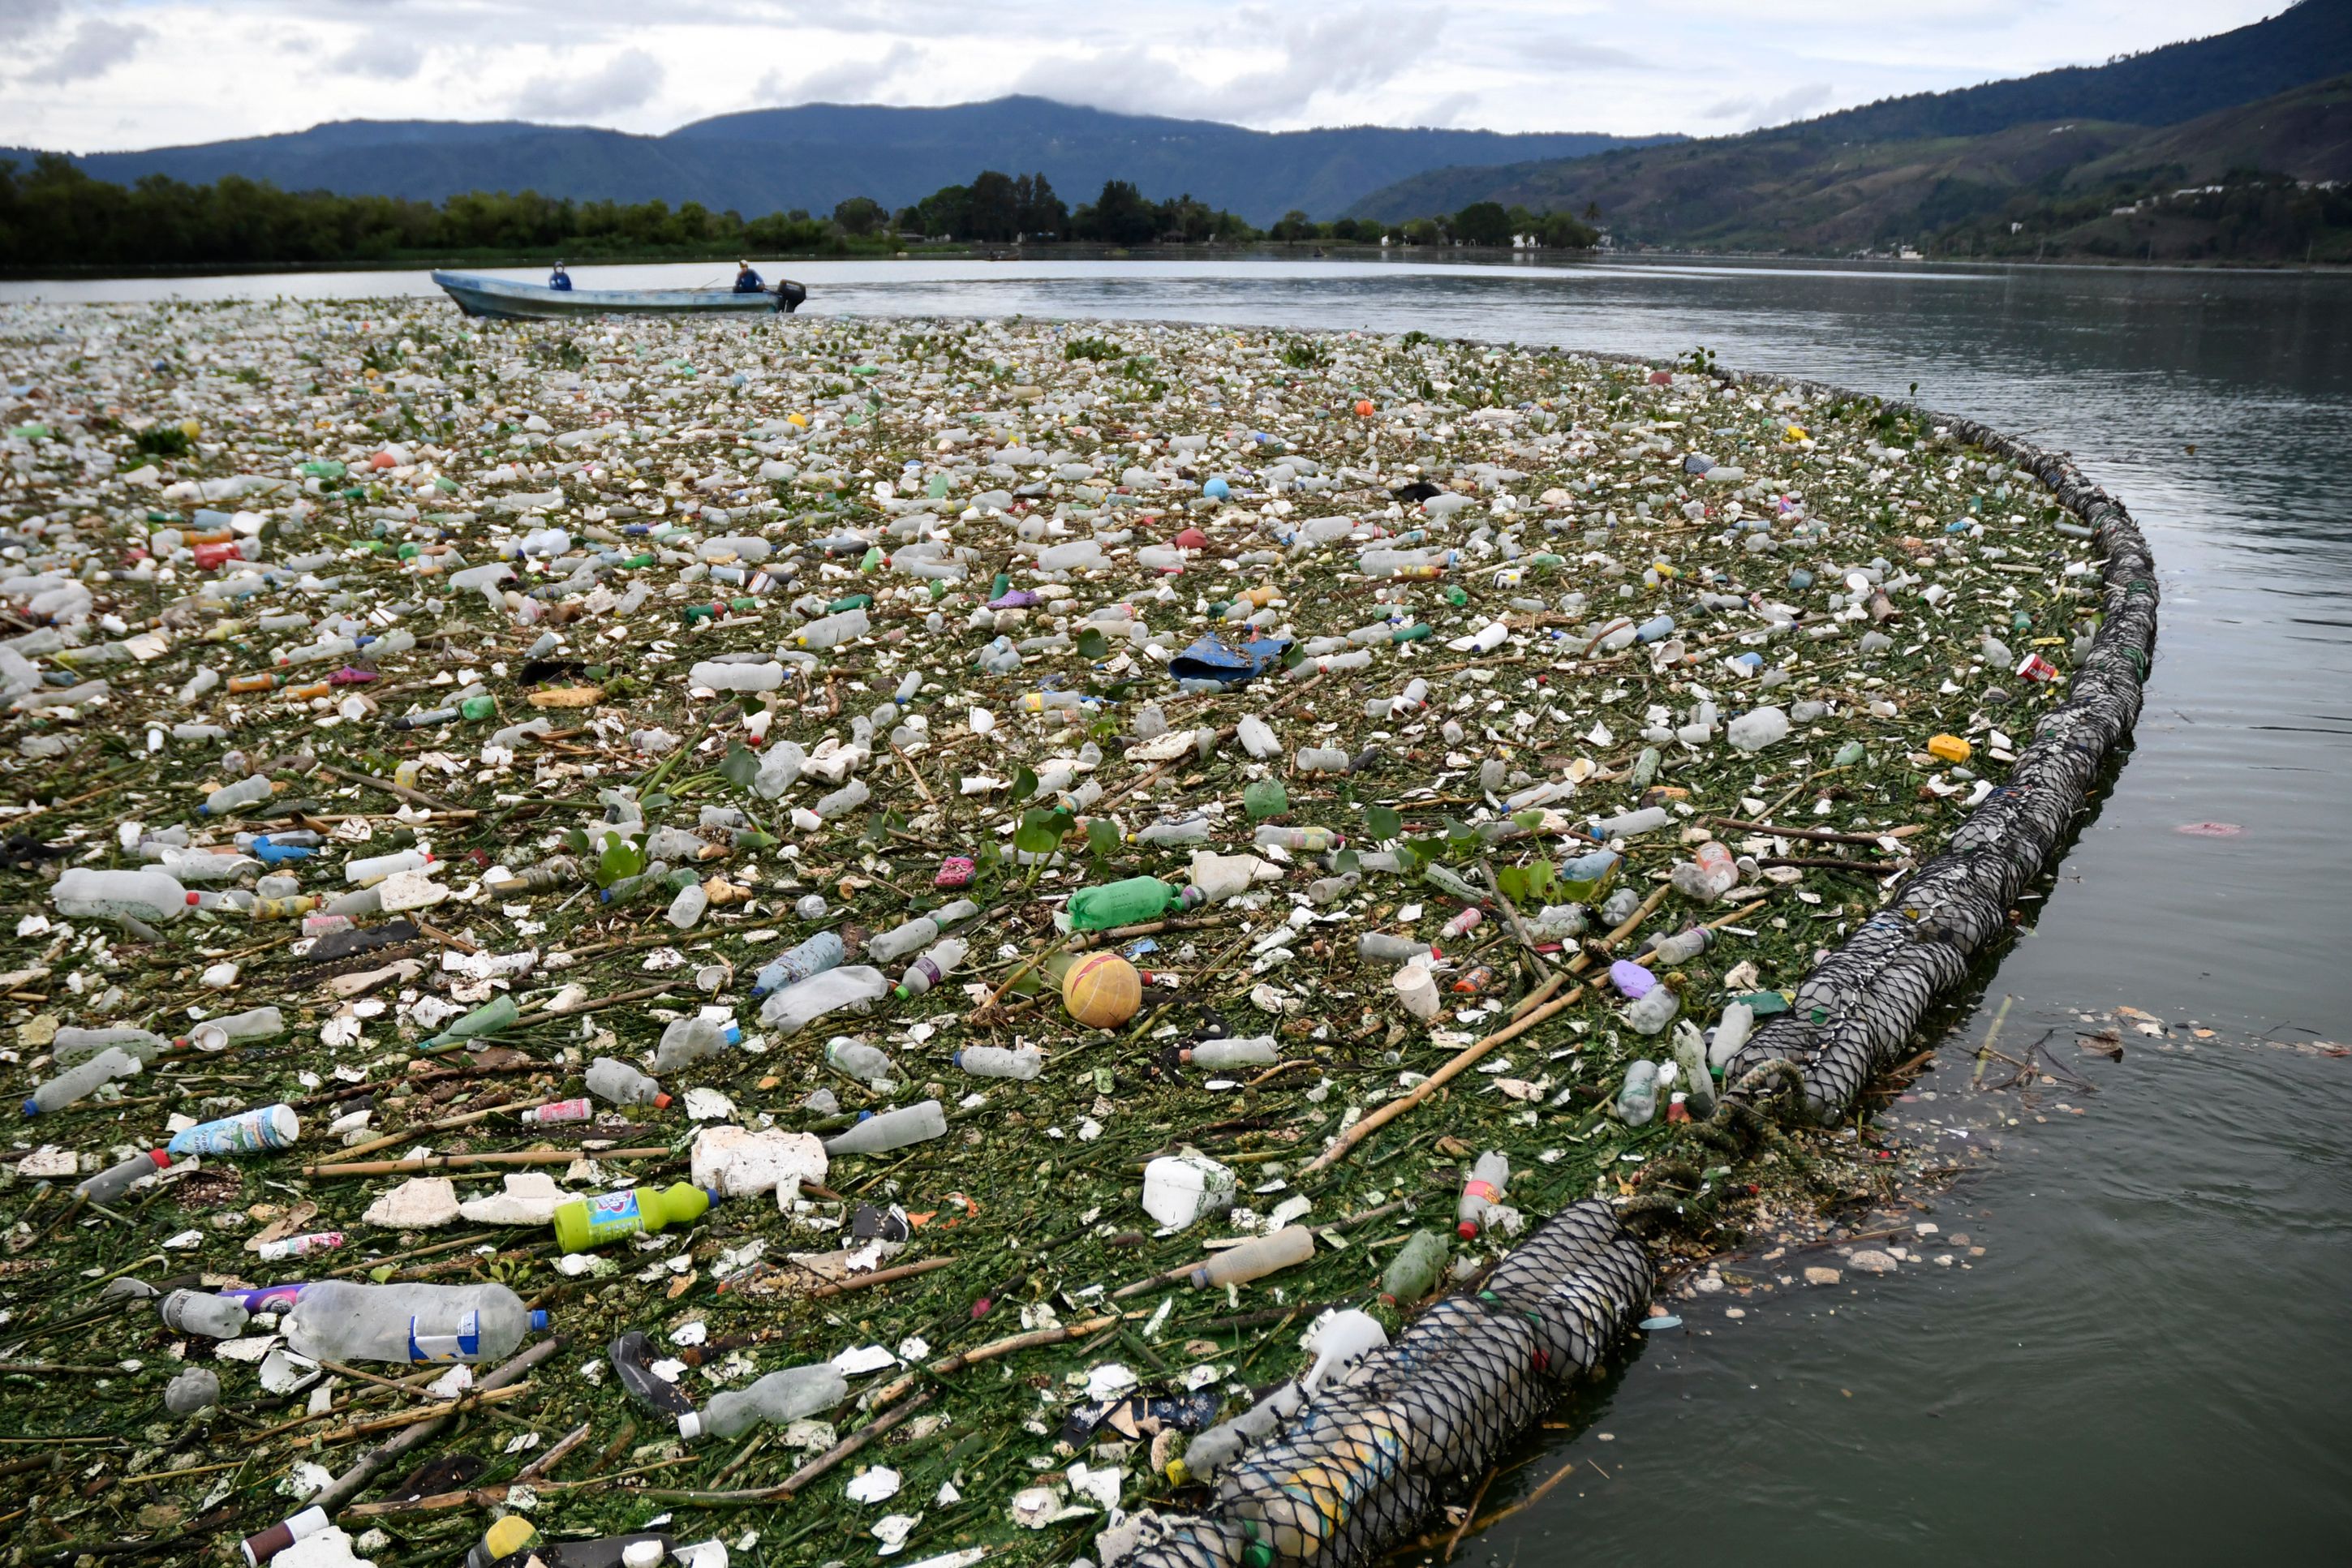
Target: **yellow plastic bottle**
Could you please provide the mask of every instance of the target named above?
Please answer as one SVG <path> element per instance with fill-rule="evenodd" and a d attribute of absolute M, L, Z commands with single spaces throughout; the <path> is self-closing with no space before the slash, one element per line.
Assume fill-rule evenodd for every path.
<path fill-rule="evenodd" d="M 656 1232 L 674 1223 L 689 1222 L 704 1214 L 719 1195 L 711 1190 L 681 1182 L 665 1189 L 637 1188 L 575 1198 L 556 1207 L 552 1220 L 557 1240 L 566 1252 L 584 1251 L 640 1232 Z"/>

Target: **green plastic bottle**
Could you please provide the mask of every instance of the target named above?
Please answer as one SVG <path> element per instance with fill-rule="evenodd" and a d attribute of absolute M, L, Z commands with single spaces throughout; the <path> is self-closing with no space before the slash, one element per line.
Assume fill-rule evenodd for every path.
<path fill-rule="evenodd" d="M 473 1039 L 499 1032 L 516 1022 L 519 1016 L 519 1008 L 510 995 L 501 995 L 490 1002 L 467 1013 L 451 1024 L 436 1038 L 436 1043 Z"/>
<path fill-rule="evenodd" d="M 1156 877 L 1139 876 L 1104 885 L 1083 889 L 1071 896 L 1066 908 L 1073 931 L 1097 931 L 1155 919 L 1173 909 L 1190 908 L 1202 900 L 1192 888 L 1181 889 Z"/>
<path fill-rule="evenodd" d="M 1409 1306 L 1425 1298 L 1433 1291 L 1448 1257 L 1445 1240 L 1429 1229 L 1416 1229 L 1387 1268 L 1381 1278 L 1381 1301 L 1390 1305 Z"/>
<path fill-rule="evenodd" d="M 558 1244 L 568 1253 L 584 1251 L 640 1232 L 657 1232 L 673 1223 L 689 1222 L 704 1214 L 719 1196 L 712 1190 L 680 1182 L 666 1189 L 642 1188 L 583 1197 L 562 1204 L 554 1210 L 552 1221 Z"/>

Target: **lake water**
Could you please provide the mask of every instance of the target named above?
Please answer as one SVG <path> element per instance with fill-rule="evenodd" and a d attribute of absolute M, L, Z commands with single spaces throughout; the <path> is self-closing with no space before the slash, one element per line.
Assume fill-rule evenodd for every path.
<path fill-rule="evenodd" d="M 1402 330 L 1670 355 L 1705 344 L 1725 363 L 1920 399 L 2064 449 L 2131 507 L 2154 543 L 2166 592 L 2160 644 L 2135 754 L 2067 856 L 2037 922 L 1958 1017 L 1916 1115 L 1958 1111 L 2000 1144 L 1992 1160 L 1920 1216 L 1984 1249 L 1964 1267 L 1907 1266 L 1895 1276 L 1675 1303 L 1685 1318 L 1518 1456 L 1487 1498 L 1492 1510 L 1573 1459 L 1577 1469 L 1540 1504 L 1463 1543 L 1457 1563 L 1535 1563 L 1673 1552 L 1696 1561 L 2212 1563 L 2249 1548 L 2286 1562 L 2340 1560 L 2352 1540 L 2352 1061 L 2310 1048 L 2352 1040 L 2352 277 L 2295 274 L 1601 262 L 1561 266 L 1143 261 L 1130 263 L 793 263 L 814 311 L 1126 317 Z M 422 273 L 0 285 L 0 298 L 311 298 L 431 292 Z M 1968 1054 L 2006 998 L 1999 1043 L 2018 1051 L 2040 1040 L 2097 1088 L 1969 1095 Z M 2126 1005 L 2168 1026 L 2162 1040 L 2126 1028 L 2119 1063 L 2076 1051 L 2073 1014 Z M 582 286 L 691 286 L 725 275 L 710 266 L 579 269 Z M 2231 836 L 2182 835 L 2195 822 L 2236 824 Z"/>

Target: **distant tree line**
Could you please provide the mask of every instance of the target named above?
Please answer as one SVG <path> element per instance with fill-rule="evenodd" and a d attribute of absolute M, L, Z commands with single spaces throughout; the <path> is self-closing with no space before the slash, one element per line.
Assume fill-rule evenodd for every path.
<path fill-rule="evenodd" d="M 1293 211 L 1265 232 L 1187 193 L 1155 202 L 1127 180 L 1107 180 L 1095 200 L 1069 208 L 1042 172 L 1014 176 L 986 170 L 968 184 L 949 186 L 894 214 L 868 196 L 846 198 L 825 217 L 797 210 L 749 218 L 691 203 L 577 201 L 526 193 L 467 193 L 436 204 L 395 197 L 291 191 L 235 175 L 201 186 L 152 174 L 127 187 L 93 178 L 65 157 L 41 153 L 28 170 L 0 159 L 0 268 L 223 266 L 414 262 L 431 259 L 664 257 L 886 254 L 912 239 L 1003 244 L 1075 241 L 1118 247 L 1261 241 L 1509 246 L 1520 235 L 1554 247 L 1591 246 L 1598 234 L 1579 218 L 1483 202 L 1452 214 L 1390 226 L 1349 219 L 1318 224 Z"/>
<path fill-rule="evenodd" d="M 1932 256 L 1997 257 L 2084 256 L 2120 260 L 2279 262 L 2352 260 L 2352 188 L 2337 183 L 2313 183 L 2255 168 L 2232 168 L 2217 181 L 2191 184 L 2185 167 L 2172 163 L 2105 188 L 2077 193 L 2025 192 L 1993 205 L 1998 194 L 1937 190 L 1921 204 L 1919 228 L 1928 235 L 1922 247 Z M 1979 209 L 1955 220 L 1950 210 L 1972 205 Z"/>

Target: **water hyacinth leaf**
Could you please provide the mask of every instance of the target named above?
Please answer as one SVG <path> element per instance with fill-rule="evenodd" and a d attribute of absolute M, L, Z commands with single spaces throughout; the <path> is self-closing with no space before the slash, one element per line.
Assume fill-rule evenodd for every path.
<path fill-rule="evenodd" d="M 1076 650 L 1081 657 L 1090 661 L 1101 660 L 1108 654 L 1109 647 L 1108 640 L 1100 631 L 1089 626 L 1079 632 L 1076 641 Z"/>
<path fill-rule="evenodd" d="M 598 858 L 597 881 L 600 887 L 609 887 L 624 878 L 639 874 L 645 870 L 646 862 L 642 851 L 632 841 L 615 835 L 608 838 Z"/>
<path fill-rule="evenodd" d="M 1088 821 L 1087 830 L 1089 853 L 1097 860 L 1106 859 L 1117 851 L 1120 842 L 1120 835 L 1115 827 L 1107 820 L 1096 819 Z"/>
<path fill-rule="evenodd" d="M 1399 812 L 1386 806 L 1372 806 L 1366 812 L 1367 831 L 1374 841 L 1384 842 L 1396 839 L 1402 829 L 1402 818 Z"/>
<path fill-rule="evenodd" d="M 1038 781 L 1034 770 L 1024 765 L 1015 775 L 1012 786 L 1012 796 L 1016 800 L 1025 800 L 1035 795 L 1038 789 Z"/>
<path fill-rule="evenodd" d="M 759 762 L 754 753 L 739 742 L 730 745 L 716 771 L 739 789 L 749 789 L 758 771 Z"/>

